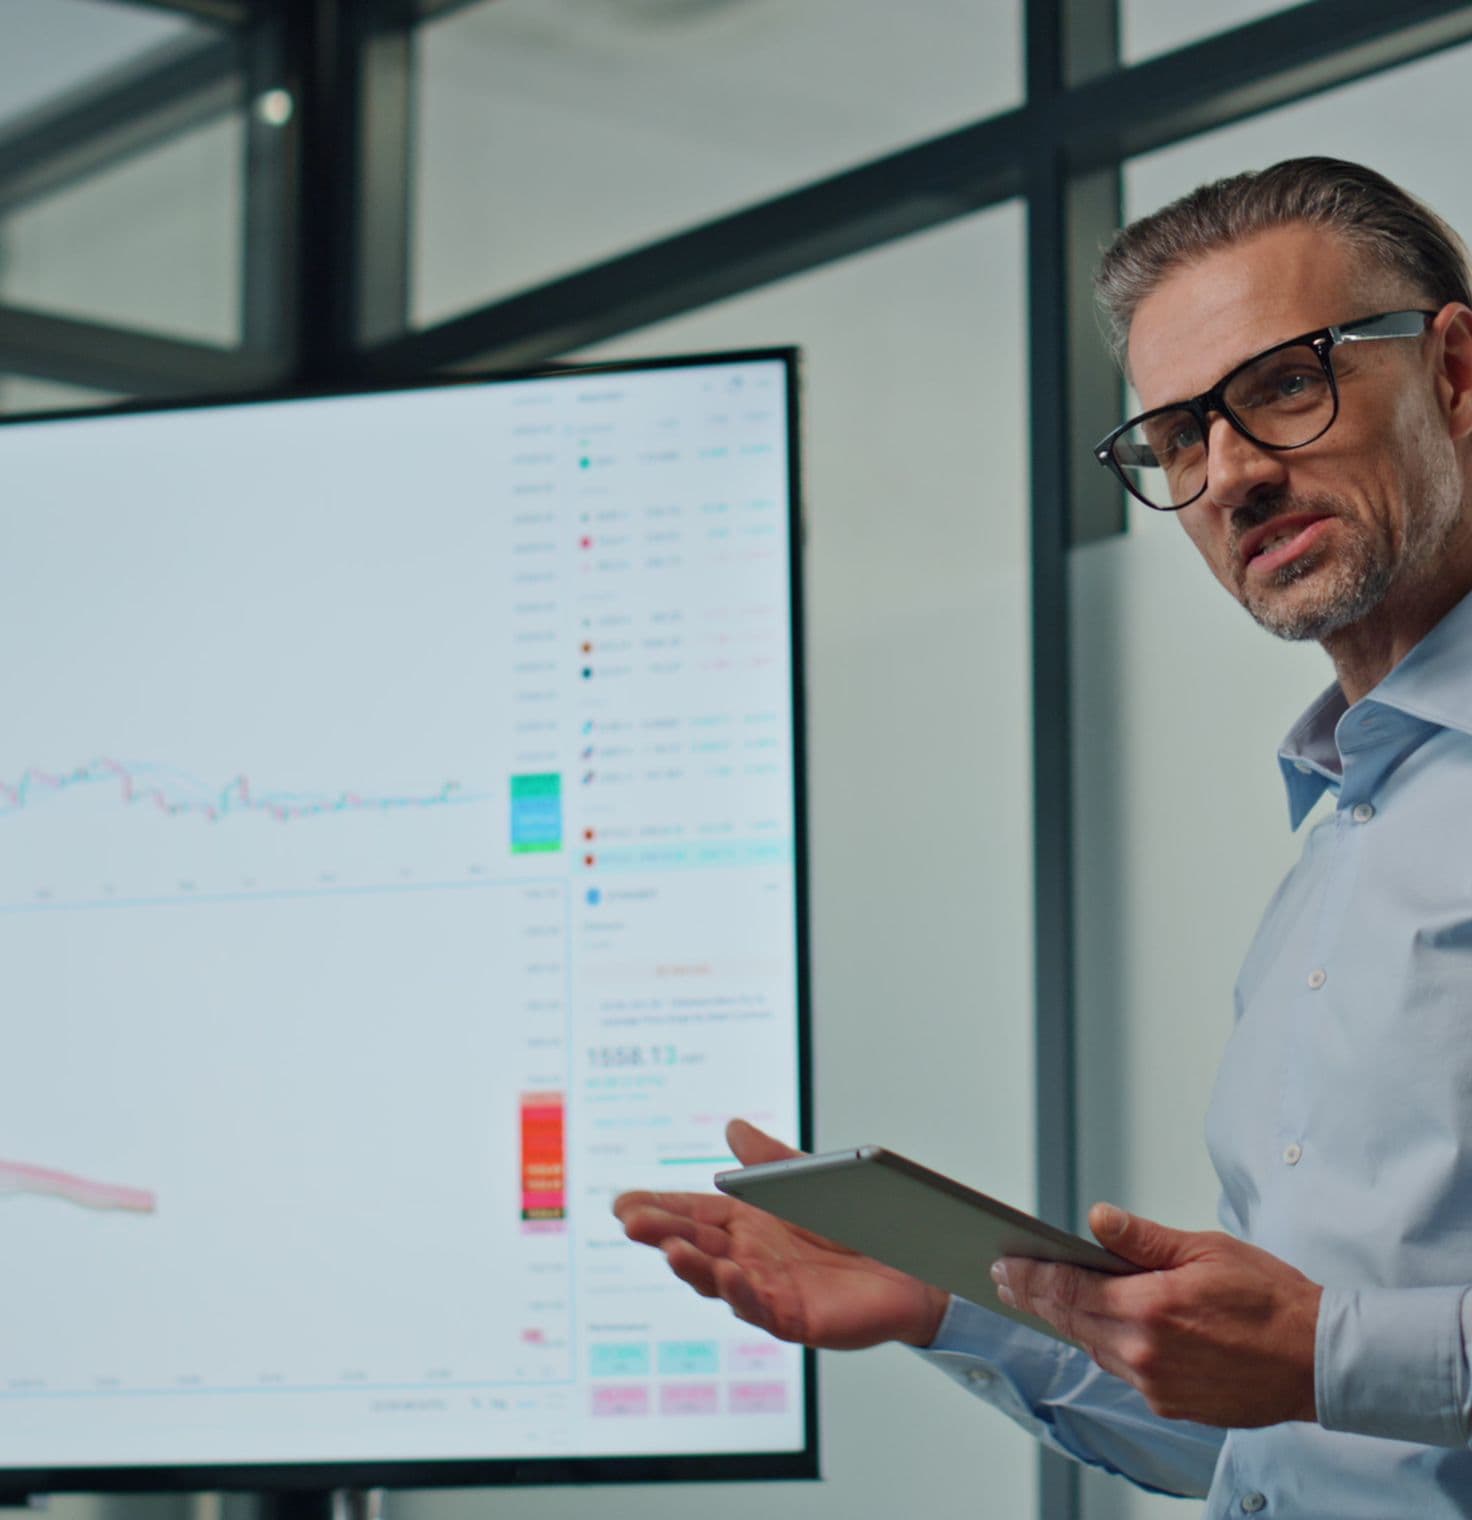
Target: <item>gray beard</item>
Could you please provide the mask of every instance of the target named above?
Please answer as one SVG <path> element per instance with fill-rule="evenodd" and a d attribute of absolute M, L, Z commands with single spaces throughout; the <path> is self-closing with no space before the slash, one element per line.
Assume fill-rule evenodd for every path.
<path fill-rule="evenodd" d="M 1283 640 L 1320 642 L 1367 616 L 1383 601 L 1394 577 L 1389 559 L 1353 525 L 1341 517 L 1341 529 L 1355 528 L 1352 538 L 1341 530 L 1338 556 L 1326 567 L 1319 556 L 1310 555 L 1292 562 L 1273 575 L 1272 587 L 1284 589 L 1306 580 L 1317 572 L 1321 579 L 1312 596 L 1289 602 L 1270 596 L 1261 599 L 1244 597 L 1244 605 L 1261 627 Z"/>
<path fill-rule="evenodd" d="M 1245 573 L 1238 586 L 1242 601 L 1259 625 L 1282 639 L 1323 641 L 1368 617 L 1393 593 L 1397 596 L 1437 577 L 1444 557 L 1456 538 L 1464 509 L 1462 481 L 1429 421 L 1405 443 L 1402 478 L 1408 509 L 1399 528 L 1399 543 L 1385 526 L 1358 519 L 1332 492 L 1294 498 L 1287 493 L 1236 509 L 1232 522 L 1234 548 L 1244 534 L 1268 519 L 1295 511 L 1320 512 L 1336 519 L 1339 526 L 1334 553 L 1310 554 L 1276 571 L 1268 591 L 1284 590 L 1314 578 L 1298 595 L 1264 596 L 1260 606 L 1248 597 Z"/>

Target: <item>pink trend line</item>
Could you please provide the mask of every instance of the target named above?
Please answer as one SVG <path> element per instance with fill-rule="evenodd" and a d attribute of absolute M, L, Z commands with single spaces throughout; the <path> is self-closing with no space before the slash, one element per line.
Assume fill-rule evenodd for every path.
<path fill-rule="evenodd" d="M 56 1197 L 80 1207 L 103 1211 L 112 1210 L 153 1214 L 157 1209 L 157 1196 L 153 1191 L 91 1180 L 64 1172 L 24 1163 L 0 1160 L 0 1196 L 7 1192 Z"/>

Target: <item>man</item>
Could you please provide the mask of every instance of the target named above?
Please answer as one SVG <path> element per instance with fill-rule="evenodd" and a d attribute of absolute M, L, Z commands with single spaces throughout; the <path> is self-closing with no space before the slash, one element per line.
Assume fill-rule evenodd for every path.
<path fill-rule="evenodd" d="M 1061 1451 L 1167 1493 L 1208 1494 L 1209 1516 L 1433 1517 L 1472 1514 L 1472 810 L 1472 290 L 1461 244 L 1435 215 L 1369 169 L 1313 158 L 1212 184 L 1123 231 L 1104 258 L 1098 289 L 1144 411 L 1101 443 L 1096 453 L 1146 504 L 1173 511 L 1217 579 L 1270 632 L 1323 644 L 1338 679 L 1295 726 L 1281 754 L 1295 828 L 1327 788 L 1335 802 L 1269 906 L 1237 984 L 1237 1021 L 1207 1118 L 1207 1142 L 1222 1185 L 1221 1232 L 1183 1232 L 1097 1204 L 1088 1222 L 1101 1243 L 1149 1271 L 1123 1278 L 1011 1259 L 992 1269 L 1000 1300 L 1050 1321 L 1084 1349 L 1076 1350 L 723 1197 L 627 1194 L 615 1206 L 631 1238 L 661 1248 L 678 1277 L 782 1338 L 835 1349 L 903 1340 Z M 791 1152 L 737 1120 L 728 1139 L 747 1165 Z"/>

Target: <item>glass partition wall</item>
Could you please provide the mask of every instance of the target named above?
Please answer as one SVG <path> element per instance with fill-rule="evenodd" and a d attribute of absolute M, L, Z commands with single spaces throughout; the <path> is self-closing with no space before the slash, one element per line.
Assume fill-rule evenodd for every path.
<path fill-rule="evenodd" d="M 1171 524 L 1131 513 L 1087 454 L 1123 402 L 1093 327 L 1086 275 L 1117 221 L 1214 174 L 1310 150 L 1366 158 L 1472 228 L 1456 163 L 1461 44 L 1472 38 L 1472 12 L 1456 0 L 1387 7 L 1380 0 L 1238 1 L 1202 20 L 1160 0 L 924 0 L 913 6 L 758 0 L 315 0 L 8 0 L 0 62 L 0 412 L 532 365 L 580 356 L 797 342 L 806 350 L 815 1023 L 820 1143 L 892 1143 L 1066 1223 L 1102 1191 L 1189 1225 L 1210 1219 L 1213 1186 L 1198 1139 L 1202 1093 L 1230 1018 L 1231 957 L 1293 843 L 1273 825 L 1271 745 L 1324 670 L 1313 650 L 1268 663 L 1251 629 L 1200 596 Z M 732 1518 L 758 1503 L 800 1514 L 891 1514 L 915 1491 L 985 1514 L 1144 1516 L 1157 1502 L 1080 1478 L 893 1349 L 822 1366 L 826 1484 L 820 1489 L 703 1492 L 698 1503 Z M 1195 850 L 1226 862 L 1233 915 L 1206 955 L 1190 932 Z M 1152 746 L 1167 721 L 1177 747 L 1230 756 L 1231 797 L 1160 775 Z M 71 1520 L 170 1520 L 178 1499 L 61 1502 Z M 590 1495 L 542 1488 L 484 1500 L 514 1514 L 572 1514 Z M 483 1501 L 424 1492 L 394 1502 L 425 1520 Z M 617 1499 L 658 1513 L 676 1497 L 637 1492 Z M 1179 648 L 1191 647 L 1194 696 L 1181 699 Z"/>
<path fill-rule="evenodd" d="M 268 145 L 270 107 L 248 108 L 255 85 L 287 67 L 276 28 L 243 4 L 134 5 L 107 0 L 11 0 L 4 19 L 5 45 L 0 54 L 0 374 L 0 412 L 99 404 L 125 395 L 172 395 L 248 388 L 285 373 L 286 355 L 266 334 L 278 327 L 282 280 L 257 265 L 278 263 L 291 222 L 281 145 Z"/>

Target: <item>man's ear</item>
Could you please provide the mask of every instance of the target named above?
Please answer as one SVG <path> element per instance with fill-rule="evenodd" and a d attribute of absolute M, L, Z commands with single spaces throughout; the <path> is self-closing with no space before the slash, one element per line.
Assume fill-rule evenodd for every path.
<path fill-rule="evenodd" d="M 1459 440 L 1472 435 L 1472 309 L 1459 303 L 1448 303 L 1434 318 L 1432 328 L 1442 339 L 1440 367 L 1437 379 L 1438 390 L 1447 419 L 1450 438 Z"/>

